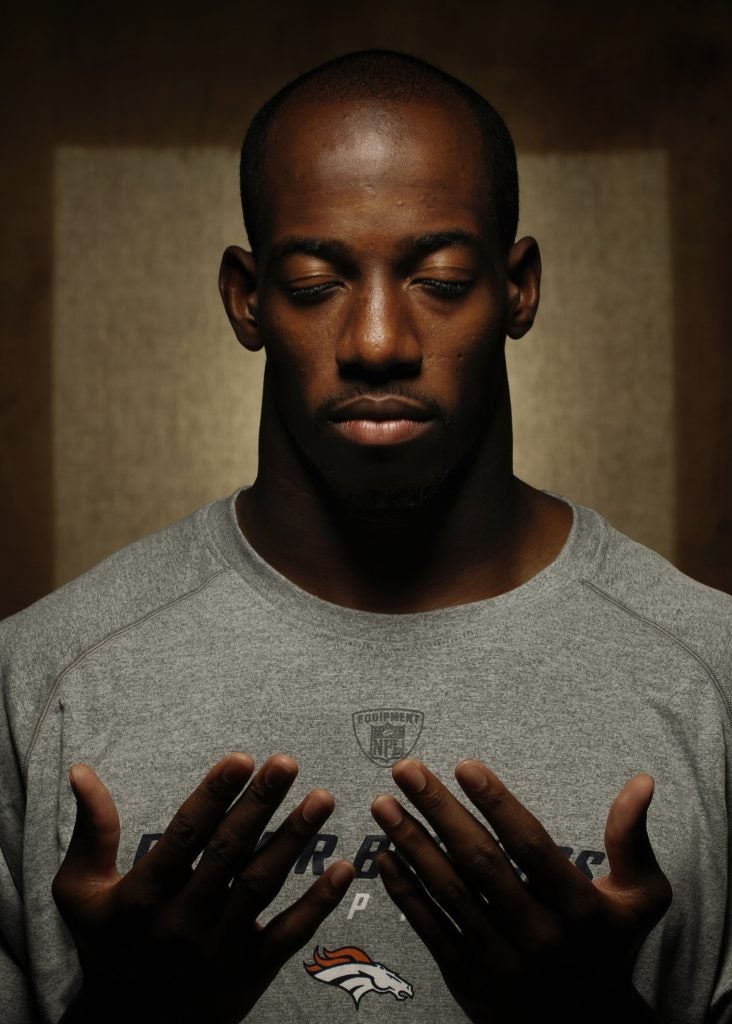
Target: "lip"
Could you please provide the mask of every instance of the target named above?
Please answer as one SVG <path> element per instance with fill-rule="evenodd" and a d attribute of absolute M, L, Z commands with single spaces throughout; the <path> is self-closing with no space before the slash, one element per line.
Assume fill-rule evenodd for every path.
<path fill-rule="evenodd" d="M 417 401 L 395 396 L 374 397 L 358 396 L 341 404 L 331 411 L 329 418 L 335 430 L 349 442 L 365 446 L 390 446 L 413 440 L 428 431 L 432 427 L 434 420 L 433 412 Z"/>
<path fill-rule="evenodd" d="M 330 414 L 329 418 L 336 423 L 355 421 L 374 421 L 378 422 L 389 421 L 404 421 L 423 422 L 433 418 L 432 412 L 418 402 L 400 397 L 389 396 L 380 398 L 360 396 L 349 400 L 336 407 Z"/>
<path fill-rule="evenodd" d="M 390 446 L 413 440 L 429 431 L 433 427 L 434 420 L 422 420 L 399 418 L 384 419 L 358 418 L 333 421 L 332 426 L 345 440 L 364 446 Z"/>

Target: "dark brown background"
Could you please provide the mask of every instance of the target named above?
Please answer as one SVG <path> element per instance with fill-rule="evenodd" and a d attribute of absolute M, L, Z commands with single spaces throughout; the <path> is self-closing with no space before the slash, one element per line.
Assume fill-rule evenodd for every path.
<path fill-rule="evenodd" d="M 433 61 L 485 92 L 507 118 L 520 152 L 663 149 L 670 169 L 676 479 L 675 562 L 685 571 L 711 585 L 732 591 L 732 449 L 729 249 L 732 154 L 727 106 L 732 90 L 732 15 L 728 3 L 689 4 L 649 2 L 601 7 L 570 3 L 450 4 L 432 2 L 376 4 L 272 0 L 268 3 L 155 4 L 148 10 L 135 4 L 39 3 L 29 12 L 18 5 L 4 16 L 1 46 L 3 159 L 0 165 L 3 201 L 2 292 L 2 346 L 0 370 L 0 616 L 14 612 L 54 586 L 51 416 L 53 219 L 52 160 L 56 146 L 238 146 L 244 126 L 260 104 L 290 77 L 340 52 L 374 45 L 403 49 Z"/>

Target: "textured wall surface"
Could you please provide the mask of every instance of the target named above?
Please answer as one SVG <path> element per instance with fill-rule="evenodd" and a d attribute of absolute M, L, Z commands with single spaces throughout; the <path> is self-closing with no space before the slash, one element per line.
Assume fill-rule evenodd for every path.
<path fill-rule="evenodd" d="M 525 338 L 508 346 L 516 447 L 516 472 L 530 483 L 571 496 L 574 500 L 600 509 L 617 528 L 674 559 L 676 507 L 672 296 L 666 163 L 663 153 L 642 152 L 532 155 L 520 160 L 523 188 L 520 233 L 533 235 L 540 243 L 543 265 L 542 299 L 536 324 Z"/>
<path fill-rule="evenodd" d="M 473 3 L 403 0 L 380 6 L 357 0 L 348 8 L 329 0 L 304 13 L 300 0 L 277 0 L 257 7 L 224 0 L 210 8 L 197 3 L 60 4 L 44 0 L 32 6 L 10 5 L 0 34 L 3 230 L 0 278 L 0 617 L 22 607 L 115 548 L 251 478 L 261 360 L 238 349 L 219 305 L 214 279 L 222 246 L 241 237 L 234 155 L 245 126 L 260 104 L 292 76 L 338 53 L 371 45 L 403 49 L 438 63 L 485 93 L 505 116 L 516 138 L 524 180 L 523 227 L 540 238 L 546 263 L 543 308 L 534 331 L 511 349 L 519 472 L 538 485 L 557 489 L 596 506 L 623 529 L 667 554 L 686 571 L 712 585 L 732 590 L 732 335 L 729 262 L 732 160 L 727 97 L 732 93 L 732 16 L 725 0 L 696 5 L 670 0 L 614 4 L 611 13 L 577 2 Z"/>
<path fill-rule="evenodd" d="M 238 346 L 220 300 L 216 279 L 224 245 L 244 241 L 237 189 L 237 153 L 222 149 L 61 148 L 55 160 L 54 208 L 53 415 L 54 585 L 67 581 L 110 552 L 254 478 L 263 357 Z"/>

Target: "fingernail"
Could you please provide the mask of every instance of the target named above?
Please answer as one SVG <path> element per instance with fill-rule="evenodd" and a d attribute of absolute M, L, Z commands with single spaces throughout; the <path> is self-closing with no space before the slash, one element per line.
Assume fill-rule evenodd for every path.
<path fill-rule="evenodd" d="M 321 822 L 328 814 L 332 808 L 332 800 L 329 800 L 330 794 L 323 790 L 316 790 L 308 794 L 302 807 L 302 817 L 308 823 L 313 824 L 317 822 Z"/>
<path fill-rule="evenodd" d="M 227 763 L 223 771 L 222 775 L 224 782 L 228 783 L 239 782 L 243 782 L 245 778 L 250 771 L 252 766 L 237 759 L 233 759 Z"/>
<path fill-rule="evenodd" d="M 458 781 L 464 788 L 473 792 L 478 792 L 482 790 L 486 787 L 488 781 L 484 772 L 477 763 L 469 761 L 464 761 L 458 767 Z"/>
<path fill-rule="evenodd" d="M 264 777 L 265 784 L 271 788 L 276 788 L 283 785 L 294 777 L 295 773 L 292 766 L 286 763 L 278 761 L 274 761 L 268 767 L 265 772 Z"/>
<path fill-rule="evenodd" d="M 400 805 L 394 798 L 385 795 L 376 799 L 374 806 L 374 810 L 380 821 L 388 827 L 395 827 L 400 824 L 403 818 L 403 811 Z"/>
<path fill-rule="evenodd" d="M 346 888 L 350 883 L 353 877 L 353 871 L 350 865 L 346 861 L 336 865 L 332 871 L 330 877 L 331 884 L 337 889 Z"/>
<path fill-rule="evenodd" d="M 74 775 L 74 767 L 76 766 L 71 766 L 68 770 L 68 777 L 70 786 L 73 794 L 76 799 L 78 795 L 77 787 Z"/>
<path fill-rule="evenodd" d="M 427 780 L 422 771 L 412 762 L 400 767 L 396 780 L 401 788 L 406 789 L 412 793 L 418 793 L 422 791 L 426 785 Z"/>

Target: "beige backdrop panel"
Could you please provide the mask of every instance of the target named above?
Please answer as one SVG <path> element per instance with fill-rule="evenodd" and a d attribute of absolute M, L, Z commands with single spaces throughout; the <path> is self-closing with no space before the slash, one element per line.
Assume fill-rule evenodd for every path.
<path fill-rule="evenodd" d="M 217 271 L 224 245 L 244 240 L 237 194 L 237 153 L 224 149 L 60 148 L 55 163 L 55 231 L 53 437 L 55 520 L 55 584 L 62 583 L 120 546 L 157 529 L 254 476 L 263 356 L 246 352 L 236 343 L 217 292 Z"/>
<path fill-rule="evenodd" d="M 534 484 L 569 495 L 581 503 L 600 509 L 618 528 L 669 557 L 674 558 L 675 511 L 674 376 L 672 295 L 666 161 L 663 152 L 641 152 L 531 155 L 520 160 L 522 191 L 521 233 L 534 235 L 540 243 L 544 266 L 541 309 L 534 328 L 523 340 L 509 344 L 509 371 L 514 402 L 517 474 Z"/>
<path fill-rule="evenodd" d="M 67 581 L 110 552 L 254 478 L 262 359 L 238 347 L 222 310 L 215 280 L 223 246 L 243 239 L 237 192 L 236 152 L 222 148 L 154 149 L 63 147 L 56 151 L 54 173 L 53 433 L 55 586 Z M 620 528 L 671 556 L 673 527 L 672 370 L 669 261 L 665 165 L 660 153 L 531 156 L 521 161 L 524 201 L 521 227 L 540 238 L 546 266 L 541 316 L 529 337 L 511 346 L 518 472 L 534 484 L 567 493 L 604 511 Z"/>

